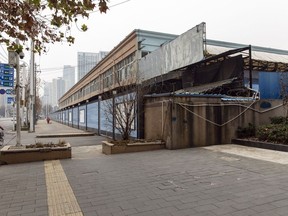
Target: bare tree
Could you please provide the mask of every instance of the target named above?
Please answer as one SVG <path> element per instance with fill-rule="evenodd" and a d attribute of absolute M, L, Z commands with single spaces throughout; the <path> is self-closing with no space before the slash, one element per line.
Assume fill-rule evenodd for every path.
<path fill-rule="evenodd" d="M 42 107 L 42 102 L 40 98 L 38 97 L 40 96 L 36 96 L 35 101 L 35 108 L 36 114 L 38 117 L 41 113 Z"/>
<path fill-rule="evenodd" d="M 137 75 L 136 64 L 136 60 L 118 69 L 113 75 L 113 81 L 111 81 L 110 89 L 103 96 L 107 99 L 104 107 L 104 111 L 107 121 L 111 124 L 113 132 L 113 137 L 115 140 L 115 131 L 119 132 L 123 140 L 129 140 L 131 136 L 131 132 L 136 129 L 136 120 L 138 112 L 138 106 L 139 100 L 144 93 L 144 91 L 139 88 L 139 80 Z"/>
<path fill-rule="evenodd" d="M 120 133 L 123 140 L 129 140 L 131 132 L 135 129 L 136 109 L 137 99 L 137 95 L 135 91 L 135 87 L 134 89 L 130 89 L 131 92 L 127 91 L 122 93 L 124 93 L 125 94 L 118 96 L 117 97 L 117 98 L 112 99 L 111 103 L 108 103 L 108 112 L 111 114 L 112 118 L 110 121 L 111 122 L 113 127 Z"/>

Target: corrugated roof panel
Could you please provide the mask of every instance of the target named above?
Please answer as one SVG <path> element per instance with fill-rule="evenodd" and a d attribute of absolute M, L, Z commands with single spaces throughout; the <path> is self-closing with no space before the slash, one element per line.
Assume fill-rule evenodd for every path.
<path fill-rule="evenodd" d="M 273 62 L 286 63 L 288 63 L 288 55 L 268 52 L 262 51 L 254 51 L 252 45 L 252 59 L 257 60 Z M 217 55 L 232 49 L 232 47 L 228 48 L 229 47 L 224 47 L 212 45 L 207 44 L 209 45 L 205 46 L 207 47 L 207 51 L 208 53 L 213 55 Z"/>

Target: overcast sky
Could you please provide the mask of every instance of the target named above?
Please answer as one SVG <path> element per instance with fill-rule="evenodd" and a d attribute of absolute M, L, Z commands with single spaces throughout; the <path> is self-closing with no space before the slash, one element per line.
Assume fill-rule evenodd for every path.
<path fill-rule="evenodd" d="M 83 33 L 74 27 L 72 32 L 76 38 L 75 44 L 69 47 L 67 44 L 57 44 L 49 45 L 49 51 L 48 53 L 36 58 L 36 63 L 40 65 L 42 80 L 51 81 L 51 79 L 62 75 L 62 71 L 63 65 L 77 66 L 77 51 L 97 52 L 102 51 L 109 51 L 135 29 L 141 29 L 176 34 L 181 34 L 202 22 L 206 22 L 207 39 L 210 39 L 268 47 L 288 50 L 288 27 L 287 29 L 288 15 L 287 10 L 288 6 L 288 2 L 284 0 L 243 0 L 239 1 L 223 0 L 207 0 L 203 1 L 197 0 L 128 0 L 110 0 L 109 5 L 111 7 L 107 14 L 101 14 L 97 12 L 91 14 L 89 20 L 84 22 L 88 25 L 88 31 Z M 24 60 L 29 63 L 29 57 Z M 0 49 L 0 55 L 4 50 Z"/>

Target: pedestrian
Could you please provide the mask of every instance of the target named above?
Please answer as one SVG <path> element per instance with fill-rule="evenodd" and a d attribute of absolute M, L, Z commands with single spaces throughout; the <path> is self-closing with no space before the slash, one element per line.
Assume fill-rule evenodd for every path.
<path fill-rule="evenodd" d="M 47 115 L 47 117 L 46 120 L 48 125 L 50 123 L 50 119 Z"/>

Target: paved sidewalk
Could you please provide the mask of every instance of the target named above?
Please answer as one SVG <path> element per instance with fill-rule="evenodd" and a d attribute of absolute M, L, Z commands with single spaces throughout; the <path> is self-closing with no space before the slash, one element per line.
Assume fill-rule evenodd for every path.
<path fill-rule="evenodd" d="M 35 132 L 21 131 L 21 144 L 24 145 L 35 143 L 36 141 L 40 141 L 44 143 L 47 142 L 53 142 L 57 143 L 60 139 L 65 140 L 73 146 L 78 146 L 97 145 L 101 144 L 101 140 L 106 140 L 106 138 L 98 136 L 91 136 L 95 133 L 88 132 L 67 126 L 53 121 L 49 124 L 44 120 L 39 120 L 35 126 Z M 5 144 L 12 145 L 16 145 L 16 132 L 14 131 L 5 133 Z"/>
<path fill-rule="evenodd" d="M 74 144 L 72 159 L 0 166 L 0 215 L 7 216 L 13 215 L 30 216 L 63 215 L 110 216 L 131 215 L 142 216 L 147 215 L 194 216 L 242 216 L 252 215 L 257 216 L 272 216 L 287 215 L 288 209 L 288 176 L 287 153 L 280 154 L 277 152 L 234 145 L 223 145 L 208 147 L 177 150 L 159 150 L 155 151 L 114 155 L 108 156 L 101 154 L 100 138 L 94 135 L 95 144 L 81 145 Z M 23 132 L 23 139 L 35 139 L 35 134 L 40 133 L 51 133 L 50 125 L 38 123 L 34 136 Z M 58 130 L 63 132 L 70 129 L 56 123 L 51 123 Z"/>

